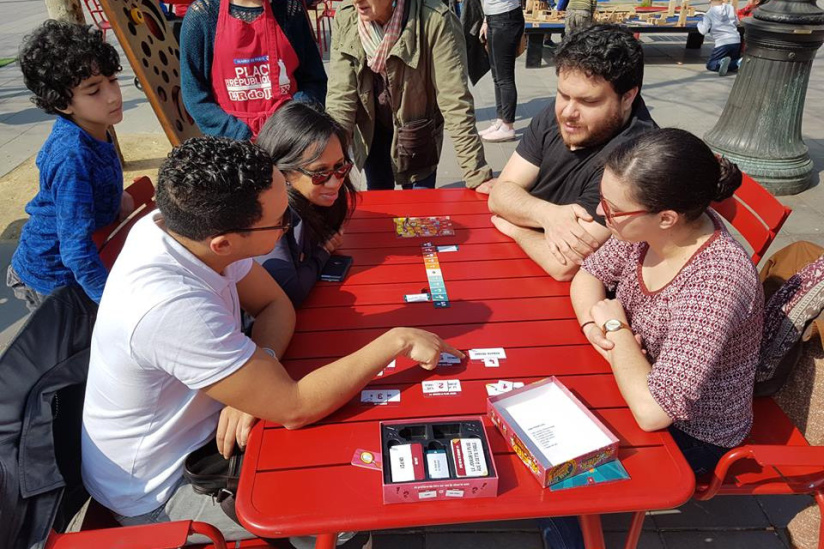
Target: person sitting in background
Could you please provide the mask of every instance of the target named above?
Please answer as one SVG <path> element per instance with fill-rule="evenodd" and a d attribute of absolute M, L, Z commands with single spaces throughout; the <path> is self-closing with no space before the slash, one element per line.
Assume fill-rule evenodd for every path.
<path fill-rule="evenodd" d="M 204 134 L 241 139 L 254 139 L 267 119 L 283 104 L 290 99 L 324 102 L 326 92 L 326 74 L 301 0 L 196 0 L 189 8 L 183 21 L 180 39 L 180 70 L 184 105 Z"/>
<path fill-rule="evenodd" d="M 741 51 L 741 37 L 738 30 L 738 21 L 735 10 L 731 5 L 720 0 L 711 0 L 709 9 L 698 23 L 697 28 L 702 35 L 710 35 L 714 42 L 714 47 L 706 64 L 707 70 L 717 72 L 720 76 L 724 76 L 729 72 L 737 72 Z"/>
<path fill-rule="evenodd" d="M 719 216 L 708 205 L 730 197 L 743 179 L 737 167 L 724 158 L 718 159 L 700 139 L 683 130 L 666 129 L 649 132 L 617 148 L 607 161 L 601 187 L 602 197 L 599 207 L 612 234 L 610 241 L 585 260 L 571 287 L 572 302 L 583 331 L 592 346 L 610 362 L 620 391 L 641 428 L 648 431 L 668 428 L 697 476 L 712 470 L 723 454 L 743 441 L 751 428 L 753 389 L 763 322 L 763 291 L 755 268 L 744 248 L 730 235 Z M 614 292 L 615 299 L 607 299 L 607 292 Z"/>
<path fill-rule="evenodd" d="M 584 258 L 607 240 L 609 233 L 602 218 L 596 214 L 599 184 L 605 159 L 614 147 L 632 137 L 656 127 L 640 94 L 643 80 L 644 60 L 641 45 L 626 28 L 616 25 L 596 25 L 566 35 L 555 55 L 556 73 L 558 77 L 556 97 L 531 122 L 520 143 L 494 185 L 482 186 L 477 190 L 490 192 L 489 207 L 494 214 L 493 222 L 499 231 L 514 239 L 537 264 L 557 280 L 570 280 Z"/>
<path fill-rule="evenodd" d="M 345 132 L 330 116 L 310 104 L 293 102 L 279 110 L 266 122 L 256 143 L 270 154 L 275 165 L 285 175 L 288 192 L 292 228 L 278 242 L 273 252 L 256 258 L 284 290 L 296 307 L 302 303 L 317 280 L 330 255 L 341 244 L 343 223 L 356 208 L 356 191 L 348 175 L 353 165 L 346 155 L 348 145 Z"/>
<path fill-rule="evenodd" d="M 394 189 L 396 183 L 405 188 L 434 188 L 445 128 L 451 136 L 466 185 L 473 188 L 492 178 L 492 172 L 486 162 L 483 147 L 475 125 L 474 102 L 467 83 L 466 46 L 458 18 L 441 0 L 358 0 L 340 6 L 335 16 L 330 57 L 330 80 L 326 110 L 351 136 L 355 163 L 365 173 L 368 190 Z"/>
<path fill-rule="evenodd" d="M 23 40 L 19 57 L 26 87 L 34 93 L 33 102 L 44 112 L 58 116 L 36 160 L 39 171 L 39 191 L 26 207 L 29 219 L 24 227 L 7 273 L 7 284 L 32 311 L 53 291 L 60 286 L 79 285 L 92 300 L 99 303 L 108 274 L 92 239 L 92 233 L 133 211 L 131 196 L 123 193 L 123 174 L 118 154 L 107 128 L 123 120 L 122 98 L 117 76 L 121 69 L 117 50 L 104 40 L 101 32 L 90 27 L 48 20 Z"/>

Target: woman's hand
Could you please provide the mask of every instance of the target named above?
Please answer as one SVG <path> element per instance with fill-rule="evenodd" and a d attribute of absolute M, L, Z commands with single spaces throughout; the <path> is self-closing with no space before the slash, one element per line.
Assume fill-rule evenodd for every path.
<path fill-rule="evenodd" d="M 625 311 L 621 302 L 617 299 L 604 299 L 595 303 L 590 310 L 591 317 L 598 327 L 602 327 L 608 320 L 615 319 L 627 324 L 628 322 Z"/>
<path fill-rule="evenodd" d="M 396 328 L 392 330 L 401 337 L 402 345 L 402 355 L 403 355 L 418 363 L 423 368 L 427 370 L 433 370 L 437 365 L 439 361 L 441 353 L 445 352 L 461 359 L 465 359 L 465 354 L 458 350 L 434 333 L 414 328 Z"/>
<path fill-rule="evenodd" d="M 342 245 L 343 233 L 343 228 L 330 237 L 327 241 L 322 244 L 322 247 L 330 254 L 331 254 Z"/>
<path fill-rule="evenodd" d="M 486 19 L 484 19 L 484 21 L 480 29 L 479 34 L 479 39 L 481 43 L 487 43 L 488 25 Z"/>

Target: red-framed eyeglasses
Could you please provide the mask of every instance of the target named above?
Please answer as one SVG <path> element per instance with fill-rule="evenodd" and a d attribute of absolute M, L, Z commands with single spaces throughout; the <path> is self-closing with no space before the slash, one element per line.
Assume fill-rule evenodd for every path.
<path fill-rule="evenodd" d="M 316 185 L 322 185 L 327 183 L 333 176 L 340 180 L 344 179 L 350 172 L 353 166 L 353 162 L 345 162 L 340 166 L 332 170 L 324 171 L 310 171 L 303 168 L 295 168 L 294 170 L 310 177 L 313 184 Z"/>
<path fill-rule="evenodd" d="M 609 204 L 601 194 L 600 197 L 600 204 L 603 211 L 605 217 L 607 221 L 612 222 L 616 218 L 651 213 L 646 210 L 639 210 L 627 212 L 613 212 Z"/>

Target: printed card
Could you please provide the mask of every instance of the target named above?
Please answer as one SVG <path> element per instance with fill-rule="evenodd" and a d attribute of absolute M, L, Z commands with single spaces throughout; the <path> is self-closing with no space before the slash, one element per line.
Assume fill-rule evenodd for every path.
<path fill-rule="evenodd" d="M 386 389 L 382 390 L 365 390 L 361 391 L 361 404 L 382 405 L 386 405 L 390 403 L 400 403 L 400 390 L 394 389 Z"/>
<path fill-rule="evenodd" d="M 471 360 L 483 360 L 489 358 L 502 359 L 506 359 L 506 354 L 504 348 L 486 348 L 482 349 L 469 349 L 469 356 Z"/>
<path fill-rule="evenodd" d="M 484 455 L 482 441 L 477 438 L 461 438 L 459 439 L 452 439 L 450 447 L 452 452 L 457 477 L 480 477 L 489 475 Z"/>
<path fill-rule="evenodd" d="M 372 470 L 382 471 L 382 463 L 381 456 L 379 453 L 361 449 L 357 449 L 354 454 L 351 463 L 352 465 L 368 469 L 374 469 Z"/>

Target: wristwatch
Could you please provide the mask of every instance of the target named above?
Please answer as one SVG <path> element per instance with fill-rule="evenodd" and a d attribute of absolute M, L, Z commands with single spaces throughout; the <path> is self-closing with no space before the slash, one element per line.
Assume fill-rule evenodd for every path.
<path fill-rule="evenodd" d="M 617 319 L 610 319 L 603 324 L 602 329 L 605 334 L 607 333 L 620 331 L 622 329 L 630 329 L 630 327 L 625 323 Z"/>

